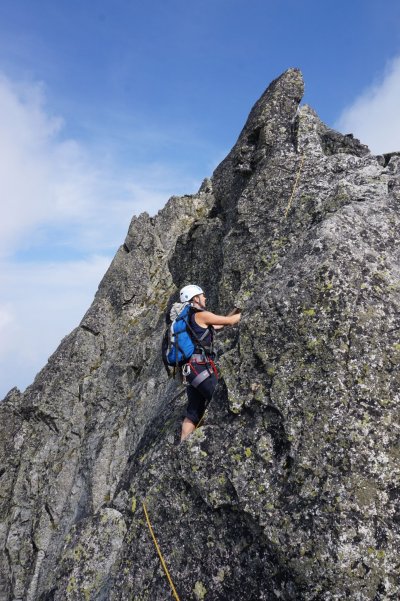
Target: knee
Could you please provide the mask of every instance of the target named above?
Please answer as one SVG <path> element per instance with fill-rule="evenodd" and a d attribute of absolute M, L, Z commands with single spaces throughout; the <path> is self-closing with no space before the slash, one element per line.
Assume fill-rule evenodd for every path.
<path fill-rule="evenodd" d="M 182 441 L 186 438 L 196 429 L 196 425 L 193 422 L 193 421 L 186 417 L 185 417 L 182 424 L 181 441 Z"/>

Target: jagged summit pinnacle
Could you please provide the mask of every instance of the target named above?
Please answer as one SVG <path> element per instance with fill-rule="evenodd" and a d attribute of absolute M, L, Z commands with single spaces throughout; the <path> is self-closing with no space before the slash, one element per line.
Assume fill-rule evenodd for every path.
<path fill-rule="evenodd" d="M 304 81 L 300 69 L 290 68 L 272 82 L 255 104 L 250 113 L 246 123 L 240 135 L 239 140 L 244 136 L 254 136 L 257 131 L 265 127 L 271 127 L 271 121 L 275 123 L 278 116 L 280 121 L 291 123 L 295 116 L 300 102 L 304 94 Z M 278 136 L 280 132 L 275 132 Z M 275 136 L 272 140 L 276 141 Z"/>
<path fill-rule="evenodd" d="M 220 191 L 221 200 L 223 204 L 226 197 L 237 197 L 242 187 L 242 176 L 251 174 L 257 164 L 261 162 L 275 151 L 281 152 L 284 147 L 291 143 L 293 124 L 301 100 L 304 92 L 304 84 L 301 72 L 297 69 L 289 69 L 271 83 L 263 94 L 253 107 L 235 145 L 224 161 L 218 166 L 213 175 L 213 182 L 216 190 Z"/>
<path fill-rule="evenodd" d="M 400 155 L 373 156 L 359 141 L 328 128 L 308 106 L 298 108 L 304 90 L 301 72 L 291 68 L 273 82 L 253 108 L 234 148 L 194 196 L 173 197 L 153 219 L 145 213 L 132 219 L 129 230 L 79 327 L 66 337 L 25 394 L 11 393 L 0 405 L 0 601 L 161 601 L 171 594 L 145 521 L 141 501 L 145 503 L 179 598 L 186 601 L 309 601 L 314 600 L 397 601 L 399 576 L 399 405 L 400 253 L 397 241 L 400 224 Z M 244 309 L 239 328 L 219 333 L 220 381 L 201 428 L 176 448 L 186 394 L 179 383 L 166 377 L 159 353 L 166 309 L 176 298 L 178 288 L 189 282 L 200 283 L 214 312 L 226 312 L 235 305 Z"/>

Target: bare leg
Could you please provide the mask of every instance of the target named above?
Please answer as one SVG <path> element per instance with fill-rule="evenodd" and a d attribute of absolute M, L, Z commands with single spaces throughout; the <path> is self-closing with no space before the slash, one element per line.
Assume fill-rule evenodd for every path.
<path fill-rule="evenodd" d="M 189 419 L 185 417 L 182 424 L 181 438 L 181 442 L 187 438 L 195 429 L 196 427 L 194 423 Z"/>

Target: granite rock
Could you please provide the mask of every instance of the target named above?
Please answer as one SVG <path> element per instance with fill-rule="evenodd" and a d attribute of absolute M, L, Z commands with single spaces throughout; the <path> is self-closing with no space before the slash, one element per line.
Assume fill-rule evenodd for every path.
<path fill-rule="evenodd" d="M 400 152 L 375 157 L 360 141 L 326 127 L 310 107 L 301 105 L 303 78 L 298 69 L 289 69 L 269 86 L 252 110 L 233 150 L 194 196 L 173 197 L 154 218 L 145 213 L 132 219 L 125 242 L 118 251 L 79 327 L 67 336 L 24 394 L 13 388 L 0 405 L 0 517 L 0 601 L 160 601 L 172 595 L 146 523 L 143 502 L 181 601 L 341 600 L 370 601 L 398 600 L 400 585 L 400 374 L 400 253 L 397 241 L 400 222 Z M 226 312 L 234 306 L 243 308 L 241 323 L 218 334 L 220 380 L 202 426 L 182 444 L 176 445 L 185 404 L 185 387 L 168 377 L 159 358 L 165 312 L 188 281 L 202 285 L 214 312 Z"/>

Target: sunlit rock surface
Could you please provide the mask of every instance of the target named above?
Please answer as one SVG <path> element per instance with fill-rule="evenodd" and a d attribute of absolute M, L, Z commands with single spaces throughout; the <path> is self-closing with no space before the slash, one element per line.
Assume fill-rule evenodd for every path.
<path fill-rule="evenodd" d="M 194 196 L 174 197 L 153 219 L 146 214 L 133 219 L 126 237 L 79 327 L 67 336 L 24 395 L 13 389 L 0 405 L 0 520 L 0 601 L 162 601 L 173 596 L 145 521 L 143 501 L 181 601 L 398 600 L 400 588 L 400 441 L 400 338 L 400 263 L 399 258 L 400 154 L 373 156 L 361 142 L 327 128 L 309 106 L 298 107 L 304 91 L 301 73 L 292 68 L 272 83 L 253 108 L 233 150 Z M 166 309 L 175 298 L 178 287 L 192 281 L 206 288 L 209 306 L 216 312 L 226 312 L 236 305 L 244 309 L 241 324 L 218 335 L 220 382 L 203 424 L 184 444 L 177 445 L 186 392 L 180 383 L 167 378 L 159 353 Z"/>

